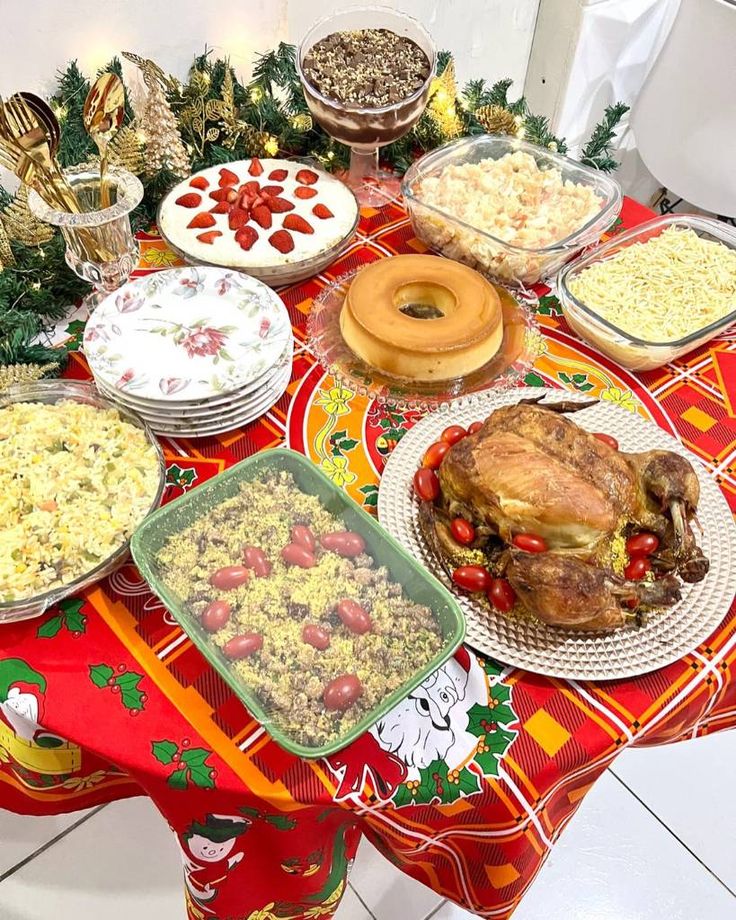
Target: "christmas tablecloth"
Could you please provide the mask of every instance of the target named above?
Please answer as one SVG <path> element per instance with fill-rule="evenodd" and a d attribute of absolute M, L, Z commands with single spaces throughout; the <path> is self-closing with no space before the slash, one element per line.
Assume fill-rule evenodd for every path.
<path fill-rule="evenodd" d="M 508 918 L 591 785 L 624 747 L 677 741 L 731 726 L 736 720 L 736 618 L 733 608 L 707 643 L 666 669 L 631 680 L 589 684 L 545 678 L 505 666 L 464 649 L 373 730 L 336 756 L 316 761 L 300 760 L 280 749 L 206 663 L 130 564 L 109 578 L 35 620 L 0 627 L 0 806 L 22 813 L 55 814 L 144 793 L 153 799 L 181 850 L 189 918 L 266 920 L 329 917 L 337 907 L 360 834 L 366 834 L 397 867 L 483 917 Z M 393 253 L 423 251 L 399 202 L 363 213 L 358 234 L 346 253 L 324 274 L 283 291 L 297 340 L 292 382 L 283 398 L 259 422 L 210 440 L 164 440 L 170 501 L 253 452 L 285 443 L 310 457 L 360 504 L 374 509 L 384 460 L 418 416 L 373 405 L 331 379 L 312 357 L 305 342 L 305 322 L 312 299 L 331 278 Z M 636 376 L 618 367 L 569 334 L 554 296 L 542 289 L 530 301 L 539 322 L 535 364 L 525 383 L 573 388 L 644 414 L 674 434 L 707 465 L 736 509 L 736 343 L 726 336 L 659 370 Z M 141 272 L 154 271 L 179 263 L 154 234 L 142 237 Z M 632 226 L 651 216 L 644 207 L 626 200 L 620 226 Z M 75 352 L 67 375 L 86 379 L 85 358 Z M 84 320 L 72 319 L 65 329 L 79 343 Z"/>

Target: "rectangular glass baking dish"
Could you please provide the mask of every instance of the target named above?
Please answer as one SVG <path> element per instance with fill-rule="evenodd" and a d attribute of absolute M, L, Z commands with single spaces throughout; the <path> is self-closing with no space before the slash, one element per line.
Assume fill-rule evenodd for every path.
<path fill-rule="evenodd" d="M 557 281 L 557 291 L 566 321 L 576 334 L 622 366 L 635 371 L 649 370 L 663 365 L 700 346 L 736 322 L 736 300 L 729 314 L 678 340 L 666 342 L 648 341 L 626 332 L 598 314 L 595 309 L 577 299 L 569 290 L 569 282 L 590 266 L 609 258 L 632 244 L 648 242 L 670 226 L 692 230 L 702 238 L 720 243 L 736 251 L 736 230 L 723 222 L 697 215 L 670 214 L 658 217 L 614 237 L 602 245 L 584 254 L 561 269 Z"/>
<path fill-rule="evenodd" d="M 331 481 L 307 458 L 291 450 L 271 449 L 254 455 L 165 506 L 151 516 L 133 536 L 131 547 L 133 557 L 143 576 L 193 642 L 254 716 L 283 748 L 301 757 L 316 758 L 331 754 L 354 741 L 453 655 L 462 642 L 465 629 L 464 617 L 454 597 L 389 535 L 377 522 Z M 277 713 L 269 712 L 252 690 L 240 680 L 223 654 L 181 600 L 164 582 L 156 557 L 169 536 L 187 529 L 197 520 L 222 502 L 238 493 L 240 483 L 257 477 L 267 471 L 284 471 L 290 472 L 300 490 L 318 497 L 322 506 L 345 524 L 345 528 L 359 533 L 366 541 L 366 550 L 379 566 L 386 565 L 391 580 L 400 583 L 405 597 L 431 608 L 440 627 L 443 641 L 440 651 L 354 726 L 338 738 L 318 747 L 306 745 L 279 722 Z"/>
<path fill-rule="evenodd" d="M 623 201 L 620 186 L 611 176 L 546 149 L 509 136 L 484 134 L 457 140 L 427 154 L 414 163 L 406 173 L 402 182 L 402 192 L 415 234 L 424 243 L 448 257 L 465 263 L 503 284 L 518 286 L 532 285 L 553 274 L 580 249 L 597 241 L 619 215 Z M 428 177 L 436 177 L 448 166 L 476 163 L 489 158 L 498 159 L 517 150 L 531 154 L 541 169 L 557 168 L 564 180 L 591 187 L 602 200 L 601 209 L 582 226 L 553 244 L 537 248 L 528 248 L 508 243 L 422 200 L 421 182 Z"/>

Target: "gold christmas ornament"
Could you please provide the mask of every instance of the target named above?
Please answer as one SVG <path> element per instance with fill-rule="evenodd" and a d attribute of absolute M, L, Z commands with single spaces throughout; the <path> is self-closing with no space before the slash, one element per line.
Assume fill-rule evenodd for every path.
<path fill-rule="evenodd" d="M 2 222 L 0 219 L 0 272 L 6 266 L 11 266 L 15 264 L 15 261 L 10 244 L 10 240 L 6 232 Z"/>
<path fill-rule="evenodd" d="M 498 105 L 487 105 L 479 108 L 474 112 L 475 118 L 484 128 L 489 133 L 516 136 L 520 126 L 520 122 L 514 114 L 502 106 Z"/>
<path fill-rule="evenodd" d="M 140 132 L 130 126 L 123 126 L 111 142 L 108 149 L 108 158 L 111 165 L 120 167 L 136 175 L 143 170 L 144 162 L 144 143 Z"/>
<path fill-rule="evenodd" d="M 462 121 L 457 113 L 457 100 L 458 90 L 455 72 L 454 62 L 451 58 L 441 75 L 433 80 L 430 86 L 430 97 L 427 112 L 445 139 L 449 139 L 461 136 L 463 129 Z"/>
<path fill-rule="evenodd" d="M 146 89 L 145 95 L 134 104 L 136 120 L 135 129 L 144 131 L 147 140 L 144 157 L 144 174 L 152 176 L 162 169 L 167 169 L 175 175 L 182 177 L 189 175 L 191 167 L 177 124 L 177 120 L 166 99 L 166 89 L 175 87 L 176 81 L 169 77 L 152 61 L 131 52 L 121 52 L 125 58 L 138 66 L 141 71 Z"/>
<path fill-rule="evenodd" d="M 179 113 L 179 120 L 189 136 L 192 144 L 199 155 L 203 157 L 206 143 L 216 141 L 220 136 L 222 130 L 219 125 L 230 119 L 235 119 L 234 102 L 221 99 L 207 99 L 211 80 L 206 72 L 193 69 L 187 86 L 184 91 L 184 97 L 187 103 Z"/>
<path fill-rule="evenodd" d="M 18 242 L 26 246 L 39 246 L 50 241 L 53 237 L 54 231 L 51 226 L 38 220 L 31 212 L 28 205 L 28 187 L 22 183 L 15 196 L 8 206 L 2 211 L 1 218 L 5 233 L 10 240 Z M 3 258 L 3 263 L 8 264 Z"/>
<path fill-rule="evenodd" d="M 306 113 L 301 113 L 295 115 L 290 118 L 290 122 L 293 129 L 301 133 L 305 133 L 313 129 L 313 121 L 311 116 Z"/>
<path fill-rule="evenodd" d="M 49 374 L 51 374 L 58 369 L 58 364 L 54 363 L 49 363 L 44 365 L 32 364 L 13 364 L 4 366 L 0 366 L 0 392 L 7 389 L 14 384 L 31 382 L 40 379 Z"/>

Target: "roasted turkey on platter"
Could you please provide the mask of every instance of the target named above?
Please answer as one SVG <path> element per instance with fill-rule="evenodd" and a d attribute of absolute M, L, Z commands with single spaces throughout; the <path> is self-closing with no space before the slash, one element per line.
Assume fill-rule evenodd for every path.
<path fill-rule="evenodd" d="M 680 581 L 695 582 L 704 579 L 710 565 L 698 546 L 692 529 L 699 499 L 699 483 L 691 464 L 679 454 L 663 450 L 626 454 L 580 427 L 565 415 L 592 404 L 575 402 L 540 405 L 536 399 L 495 409 L 479 429 L 453 444 L 438 465 L 439 495 L 421 504 L 419 519 L 422 532 L 458 586 L 484 591 L 497 608 L 508 613 L 512 606 L 552 626 L 583 630 L 610 630 L 642 621 L 649 610 L 670 607 L 680 599 Z"/>

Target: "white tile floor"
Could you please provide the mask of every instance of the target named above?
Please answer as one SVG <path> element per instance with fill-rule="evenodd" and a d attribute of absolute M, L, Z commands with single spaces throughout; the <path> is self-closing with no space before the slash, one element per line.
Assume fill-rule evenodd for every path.
<path fill-rule="evenodd" d="M 736 731 L 665 748 L 626 751 L 591 791 L 514 916 L 514 920 L 732 920 L 736 917 L 736 784 L 732 781 L 736 759 Z M 141 799 L 115 804 L 84 814 L 58 818 L 24 818 L 0 811 L 0 920 L 183 920 L 181 869 L 166 825 L 148 802 Z M 394 869 L 364 840 L 337 920 L 470 920 L 471 916 Z"/>

